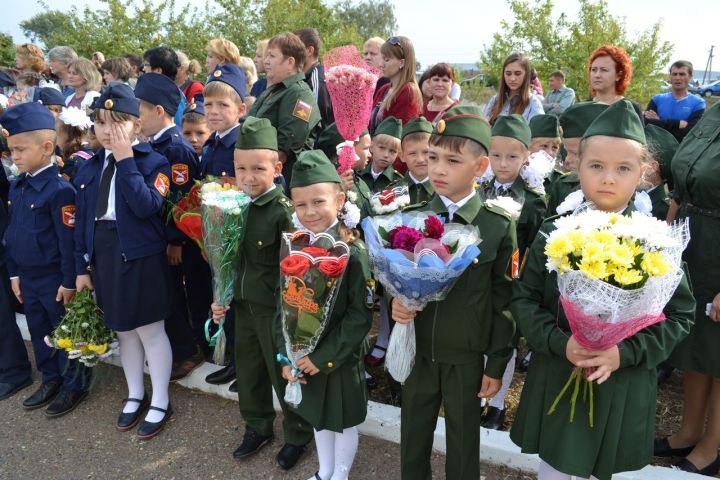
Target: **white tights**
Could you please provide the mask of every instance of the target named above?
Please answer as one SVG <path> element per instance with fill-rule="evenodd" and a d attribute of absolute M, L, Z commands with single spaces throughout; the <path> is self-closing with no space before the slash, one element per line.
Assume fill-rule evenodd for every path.
<path fill-rule="evenodd" d="M 577 480 L 589 480 L 579 477 L 572 477 L 571 475 L 565 474 L 556 470 L 551 466 L 545 462 L 541 460 L 538 473 L 538 480 L 571 480 L 574 478 Z M 590 476 L 590 480 L 597 480 L 594 476 Z"/>
<path fill-rule="evenodd" d="M 152 398 L 151 405 L 166 410 L 170 402 L 168 390 L 172 366 L 172 353 L 170 343 L 164 328 L 163 320 L 139 327 L 130 331 L 118 332 L 121 362 L 128 387 L 128 398 L 143 399 L 144 393 L 144 361 L 147 356 L 152 386 Z M 149 410 L 145 419 L 150 422 L 159 422 L 164 417 L 164 413 L 154 410 Z M 139 408 L 139 404 L 135 402 L 126 402 L 123 413 L 130 413 L 135 411 Z"/>
<path fill-rule="evenodd" d="M 342 433 L 338 433 L 328 430 L 314 431 L 314 435 L 319 463 L 319 468 L 317 476 L 322 480 L 347 480 L 349 472 L 352 466 L 358 445 L 358 431 L 356 427 L 344 429 Z M 308 480 L 316 480 L 315 476 Z"/>

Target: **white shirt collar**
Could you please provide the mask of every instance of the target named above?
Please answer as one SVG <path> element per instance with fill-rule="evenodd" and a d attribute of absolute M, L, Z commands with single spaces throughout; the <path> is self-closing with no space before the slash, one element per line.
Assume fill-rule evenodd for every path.
<path fill-rule="evenodd" d="M 416 184 L 421 184 L 425 183 L 429 181 L 429 176 L 426 176 L 423 180 L 419 180 L 411 173 L 413 172 L 408 171 L 408 174 L 411 180 Z"/>
<path fill-rule="evenodd" d="M 251 203 L 254 203 L 260 199 L 264 196 L 272 191 L 276 188 L 276 185 L 274 183 L 270 188 L 261 194 L 256 197 L 252 199 L 251 198 Z"/>
<path fill-rule="evenodd" d="M 373 180 L 377 180 L 378 177 L 382 174 L 384 170 L 380 171 L 382 172 L 376 173 L 371 166 L 370 171 L 370 172 L 373 178 Z"/>
<path fill-rule="evenodd" d="M 502 187 L 506 189 L 507 190 L 509 190 L 512 185 L 513 185 L 514 181 L 513 182 L 505 183 L 501 183 L 496 180 L 494 182 L 494 186 L 496 189 Z"/>
<path fill-rule="evenodd" d="M 241 124 L 237 123 L 232 127 L 226 130 L 221 132 L 217 132 L 217 136 L 222 139 L 223 138 L 227 135 L 234 129 Z"/>
<path fill-rule="evenodd" d="M 168 130 L 176 126 L 175 125 L 174 123 L 162 129 L 157 133 L 153 136 L 153 141 L 155 141 L 159 140 L 164 133 Z"/>
<path fill-rule="evenodd" d="M 54 164 L 52 161 L 46 165 L 35 172 L 31 174 L 29 172 L 28 175 L 30 177 L 35 177 L 39 175 L 42 172 L 46 170 L 54 165 Z"/>
<path fill-rule="evenodd" d="M 448 210 L 449 220 L 453 220 L 452 219 L 455 213 L 473 198 L 477 193 L 473 190 L 470 194 L 457 202 L 454 202 L 445 196 L 439 195 L 439 197 Z"/>

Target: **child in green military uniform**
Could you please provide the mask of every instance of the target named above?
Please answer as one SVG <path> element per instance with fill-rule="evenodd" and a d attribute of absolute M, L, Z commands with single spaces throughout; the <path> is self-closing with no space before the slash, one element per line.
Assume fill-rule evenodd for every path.
<path fill-rule="evenodd" d="M 669 193 L 672 189 L 673 178 L 670 168 L 672 159 L 679 146 L 677 139 L 668 131 L 655 125 L 647 124 L 645 129 L 648 145 L 653 156 L 651 167 L 644 177 L 649 186 L 646 190 L 652 202 L 652 215 L 661 220 L 666 220 L 670 204 Z"/>
<path fill-rule="evenodd" d="M 538 235 L 530 250 L 522 278 L 515 282 L 511 309 L 521 332 L 534 350 L 510 438 L 526 453 L 539 453 L 541 461 L 538 480 L 570 480 L 572 475 L 581 478 L 595 477 L 601 480 L 609 480 L 614 472 L 640 469 L 651 461 L 656 403 L 656 365 L 666 358 L 692 325 L 695 302 L 684 278 L 664 310 L 666 319 L 643 330 L 605 351 L 590 351 L 581 348 L 572 334 L 560 305 L 556 273 L 547 273 L 545 252 L 546 236 Z M 629 102 L 621 100 L 606 109 L 587 130 L 580 146 L 578 174 L 585 197 L 603 211 L 631 213 L 634 209 L 631 200 L 646 168 L 645 137 L 640 119 Z M 570 402 L 560 402 L 551 416 L 547 412 L 574 367 L 591 369 L 587 380 L 598 383 L 594 390 L 594 427 L 586 420 L 590 406 L 578 399 L 575 422 L 568 422 Z M 554 229 L 554 221 L 547 221 L 541 231 L 547 234 Z"/>
<path fill-rule="evenodd" d="M 529 124 L 531 132 L 531 142 L 529 148 L 531 154 L 543 150 L 554 159 L 557 160 L 561 145 L 561 135 L 558 117 L 554 115 L 542 114 L 537 115 L 530 119 Z M 551 183 L 561 176 L 564 172 L 558 167 L 556 162 L 556 167 L 550 175 L 545 179 L 544 188 L 547 190 Z"/>
<path fill-rule="evenodd" d="M 402 178 L 402 174 L 393 168 L 393 163 L 401 150 L 402 122 L 394 117 L 390 116 L 383 120 L 378 126 L 372 139 L 370 150 L 372 157 L 371 163 L 364 169 L 360 172 L 360 176 L 373 193 L 381 192 L 385 189 L 392 183 Z"/>
<path fill-rule="evenodd" d="M 482 197 L 487 200 L 500 196 L 508 196 L 522 205 L 516 222 L 516 233 L 519 255 L 512 260 L 519 265 L 527 249 L 532 243 L 545 215 L 546 206 L 544 195 L 529 186 L 519 173 L 528 161 L 529 153 L 528 147 L 531 141 L 531 130 L 526 120 L 521 115 L 514 114 L 499 117 L 493 126 L 490 150 L 490 163 L 494 176 L 490 181 L 481 186 L 480 191 Z M 502 428 L 505 414 L 505 397 L 513 377 L 516 358 L 515 349 L 503 375 L 501 389 L 490 401 L 482 420 L 482 427 L 498 430 Z"/>
<path fill-rule="evenodd" d="M 372 195 L 372 193 L 367 185 L 359 176 L 359 172 L 363 170 L 369 162 L 371 139 L 367 130 L 364 130 L 360 135 L 357 140 L 353 142 L 357 159 L 352 168 L 341 175 L 343 186 L 349 201 L 353 203 L 360 209 L 362 218 L 370 214 L 369 201 Z M 332 123 L 321 132 L 315 144 L 316 149 L 322 150 L 333 164 L 337 163 L 337 159 L 339 154 L 339 148 L 345 141 L 338 131 L 336 123 Z"/>
<path fill-rule="evenodd" d="M 428 151 L 428 143 L 434 126 L 421 115 L 410 120 L 403 126 L 401 144 L 401 161 L 407 165 L 408 173 L 400 180 L 391 185 L 394 186 L 404 185 L 408 187 L 410 198 L 410 205 L 415 205 L 421 203 L 428 203 L 435 193 L 428 176 L 428 167 L 427 163 Z"/>
<path fill-rule="evenodd" d="M 301 153 L 294 167 L 290 188 L 298 219 L 305 229 L 315 234 L 323 232 L 330 233 L 336 240 L 346 242 L 350 247 L 350 255 L 344 277 L 327 326 L 312 353 L 297 360 L 295 365 L 304 373 L 298 378 L 294 377 L 290 366 L 283 366 L 283 377 L 290 382 L 301 381 L 302 385 L 302 400 L 296 411 L 313 426 L 320 468 L 311 480 L 347 479 L 358 447 L 358 425 L 365 420 L 367 409 L 367 391 L 365 386 L 361 350 L 372 323 L 372 302 L 367 302 L 368 286 L 372 285 L 368 254 L 353 225 L 346 224 L 342 217 L 345 194 L 342 189 L 340 177 L 326 156 L 320 150 Z M 276 334 L 278 345 L 284 345 L 280 318 L 276 317 Z"/>
<path fill-rule="evenodd" d="M 280 367 L 275 360 L 276 347 L 273 334 L 273 318 L 277 309 L 276 296 L 279 286 L 279 245 L 282 232 L 291 230 L 292 204 L 283 194 L 281 188 L 272 182 L 280 174 L 282 166 L 278 157 L 277 133 L 268 120 L 248 117 L 242 125 L 235 148 L 234 164 L 237 183 L 251 198 L 242 246 L 234 298 L 235 320 L 235 341 L 234 345 L 239 407 L 246 425 L 243 441 L 233 454 L 239 460 L 255 453 L 273 438 L 273 423 L 275 416 L 272 393 L 273 387 L 280 399 L 284 397 L 285 383 L 281 381 Z M 278 464 L 285 469 L 293 467 L 312 437 L 311 426 L 283 403 L 283 414 L 284 445 L 277 457 Z M 213 318 L 220 318 L 228 308 L 213 304 Z"/>
<path fill-rule="evenodd" d="M 420 312 L 409 311 L 397 298 L 392 300 L 392 318 L 399 323 L 415 323 L 417 347 L 414 367 L 403 386 L 401 438 L 402 480 L 426 480 L 431 478 L 430 456 L 440 405 L 444 406 L 447 440 L 446 478 L 456 480 L 479 479 L 480 398 L 491 398 L 500 388 L 501 378 L 512 352 L 511 344 L 514 333 L 514 323 L 507 313 L 511 292 L 511 258 L 516 249 L 514 222 L 504 209 L 485 204 L 475 190 L 474 178 L 482 175 L 488 164 L 487 152 L 490 145 L 490 127 L 478 107 L 456 107 L 447 111 L 436 126 L 429 143 L 429 175 L 437 196 L 421 209 L 434 212 L 449 222 L 476 225 L 482 233 L 481 253 L 457 280 L 445 300 L 430 303 Z M 487 363 L 483 365 L 483 355 L 487 355 Z"/>
<path fill-rule="evenodd" d="M 586 130 L 595 118 L 607 108 L 606 104 L 591 102 L 583 102 L 572 105 L 560 116 L 560 124 L 562 128 L 562 140 L 566 153 L 563 163 L 563 169 L 566 173 L 557 178 L 547 189 L 547 209 L 548 215 L 554 215 L 558 213 L 557 208 L 568 195 L 579 188 L 579 182 L 576 172 L 579 155 L 579 148 L 580 142 Z"/>

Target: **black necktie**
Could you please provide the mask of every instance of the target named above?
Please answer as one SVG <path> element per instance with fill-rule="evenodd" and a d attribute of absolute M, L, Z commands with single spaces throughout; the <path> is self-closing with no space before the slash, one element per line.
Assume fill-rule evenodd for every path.
<path fill-rule="evenodd" d="M 215 137 L 214 144 L 214 148 L 217 149 L 220 144 L 221 140 L 221 138 L 219 134 L 216 134 Z"/>
<path fill-rule="evenodd" d="M 107 213 L 110 190 L 112 179 L 116 169 L 116 161 L 112 153 L 108 158 L 108 163 L 101 176 L 95 213 L 96 220 L 99 219 Z"/>

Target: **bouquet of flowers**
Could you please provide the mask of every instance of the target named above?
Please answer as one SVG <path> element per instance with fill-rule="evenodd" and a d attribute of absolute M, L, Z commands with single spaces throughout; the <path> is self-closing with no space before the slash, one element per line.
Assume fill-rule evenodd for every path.
<path fill-rule="evenodd" d="M 405 185 L 387 189 L 373 195 L 370 199 L 370 204 L 371 208 L 376 215 L 383 215 L 400 210 L 410 204 L 410 197 L 408 187 Z"/>
<path fill-rule="evenodd" d="M 338 146 L 338 172 L 342 173 L 351 169 L 357 159 L 354 147 L 354 142 L 368 125 L 372 108 L 372 101 L 378 75 L 369 69 L 362 60 L 355 46 L 344 46 L 332 50 L 325 55 L 324 60 L 326 68 L 325 78 L 328 91 L 331 98 L 333 111 L 338 131 L 345 141 Z"/>
<path fill-rule="evenodd" d="M 89 289 L 86 289 L 76 295 L 73 301 L 65 305 L 67 312 L 52 333 L 43 339 L 48 346 L 58 349 L 64 349 L 67 353 L 69 359 L 77 359 L 88 367 L 93 367 L 102 359 L 107 358 L 118 351 L 118 344 L 115 333 L 104 325 L 101 311 L 97 306 Z"/>
<path fill-rule="evenodd" d="M 228 182 L 222 185 L 216 182 L 204 183 L 200 189 L 202 228 L 202 238 L 204 252 L 213 274 L 213 302 L 225 307 L 232 301 L 241 244 L 245 229 L 245 216 L 250 200 L 246 194 L 233 188 Z M 213 361 L 217 364 L 224 363 L 226 341 L 223 326 L 223 319 L 217 332 L 211 338 L 208 331 L 213 320 L 209 318 L 205 325 L 206 335 L 211 346 L 215 346 Z"/>
<path fill-rule="evenodd" d="M 349 259 L 349 248 L 347 244 L 336 240 L 327 233 L 314 234 L 307 231 L 298 231 L 293 233 L 284 233 L 281 248 L 280 270 L 281 274 L 281 317 L 286 356 L 278 355 L 278 360 L 292 366 L 294 375 L 299 375 L 296 365 L 297 360 L 313 352 L 327 325 Z M 299 381 L 288 385 L 284 399 L 288 404 L 298 406 L 303 398 Z"/>
<path fill-rule="evenodd" d="M 663 310 L 682 279 L 681 255 L 689 240 L 688 223 L 684 221 L 670 226 L 663 222 L 639 212 L 634 212 L 629 216 L 584 208 L 571 215 L 555 220 L 556 229 L 548 237 L 545 249 L 548 271 L 557 273 L 561 304 L 574 337 L 583 348 L 600 351 L 610 348 L 644 328 L 664 320 Z M 593 407 L 592 384 L 587 381 L 587 372 L 576 368 L 567 383 L 553 403 L 548 414 L 554 413 L 559 401 L 574 382 L 574 389 L 571 399 L 570 422 L 574 417 L 574 410 L 580 386 L 584 382 L 584 397 L 590 396 L 590 425 L 593 426 Z"/>
<path fill-rule="evenodd" d="M 409 212 L 364 219 L 362 224 L 375 276 L 393 297 L 398 298 L 407 309 L 421 311 L 429 302 L 443 300 L 465 269 L 479 254 L 480 233 L 475 225 L 445 224 L 436 216 L 427 212 Z M 412 370 L 416 349 L 414 324 L 396 324 L 391 335 L 385 361 L 386 368 L 397 381 L 404 382 Z"/>

